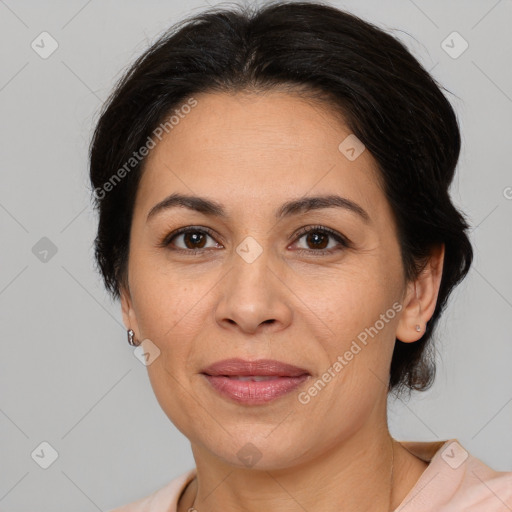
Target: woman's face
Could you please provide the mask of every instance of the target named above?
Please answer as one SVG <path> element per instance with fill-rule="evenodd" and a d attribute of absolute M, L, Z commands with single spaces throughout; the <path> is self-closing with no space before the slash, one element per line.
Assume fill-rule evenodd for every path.
<path fill-rule="evenodd" d="M 149 154 L 136 199 L 130 240 L 128 275 L 129 291 L 122 291 L 123 318 L 139 340 L 150 339 L 156 357 L 147 367 L 152 387 L 164 412 L 192 442 L 194 449 L 236 466 L 247 465 L 247 455 L 263 469 L 286 467 L 317 457 L 350 436 L 369 436 L 383 426 L 391 357 L 402 314 L 400 310 L 412 290 L 405 284 L 393 214 L 378 183 L 375 159 L 349 136 L 351 132 L 331 114 L 290 94 L 274 92 L 266 94 L 204 94 L 195 96 L 198 104 L 169 131 Z M 305 369 L 306 378 L 272 376 L 271 381 L 253 383 L 230 377 L 208 378 L 203 371 L 212 364 L 232 357 L 248 361 L 271 359 Z M 173 193 L 214 202 L 223 215 L 174 204 L 149 212 Z M 303 207 L 285 207 L 288 203 L 326 196 L 345 198 L 333 206 L 319 200 Z M 273 388 L 279 378 L 288 392 L 269 396 L 256 390 Z M 211 384 L 215 380 L 235 394 L 223 394 Z M 191 227 L 189 233 L 169 237 L 175 230 Z M 343 207 L 343 200 L 353 202 L 358 208 Z"/>

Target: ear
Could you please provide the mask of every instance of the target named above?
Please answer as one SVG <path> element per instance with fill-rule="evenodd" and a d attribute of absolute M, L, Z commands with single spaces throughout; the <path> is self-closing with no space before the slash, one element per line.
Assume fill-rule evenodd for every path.
<path fill-rule="evenodd" d="M 408 343 L 419 340 L 425 332 L 426 324 L 433 314 L 436 306 L 439 289 L 441 282 L 445 251 L 445 245 L 441 244 L 432 249 L 428 263 L 414 282 L 409 282 L 408 285 L 405 299 L 403 303 L 403 311 L 399 321 L 396 333 L 396 338 L 403 342 Z M 420 325 L 420 331 L 416 331 L 416 325 Z"/>
<path fill-rule="evenodd" d="M 130 293 L 128 286 L 122 285 L 120 287 L 120 298 L 122 311 L 123 321 L 125 325 L 126 329 L 133 329 L 137 335 L 138 331 L 138 326 L 134 310 Z"/>

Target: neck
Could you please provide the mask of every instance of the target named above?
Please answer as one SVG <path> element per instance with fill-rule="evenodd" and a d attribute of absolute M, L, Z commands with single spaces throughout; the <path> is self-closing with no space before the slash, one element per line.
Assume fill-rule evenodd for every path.
<path fill-rule="evenodd" d="M 323 512 L 339 512 L 342 503 L 344 512 L 390 512 L 397 507 L 428 465 L 415 457 L 393 440 L 386 429 L 370 433 L 361 428 L 356 434 L 304 463 L 285 468 L 264 470 L 240 468 L 229 465 L 194 445 L 192 447 L 197 468 L 197 478 L 191 483 L 180 501 L 178 511 L 183 512 L 192 509 L 216 512 L 237 512 L 241 510 L 252 512 L 267 510 Z"/>

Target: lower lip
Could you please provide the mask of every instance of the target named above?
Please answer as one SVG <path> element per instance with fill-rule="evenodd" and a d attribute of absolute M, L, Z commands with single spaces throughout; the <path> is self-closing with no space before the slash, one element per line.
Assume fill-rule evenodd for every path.
<path fill-rule="evenodd" d="M 266 403 L 293 391 L 305 381 L 310 376 L 306 374 L 297 377 L 275 377 L 274 379 L 262 381 L 244 381 L 224 376 L 212 376 L 204 374 L 204 375 L 214 389 L 222 395 L 227 397 L 239 403 L 251 404 Z"/>

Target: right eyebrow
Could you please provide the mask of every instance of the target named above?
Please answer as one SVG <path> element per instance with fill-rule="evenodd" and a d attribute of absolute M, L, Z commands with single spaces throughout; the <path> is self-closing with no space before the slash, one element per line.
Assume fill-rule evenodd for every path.
<path fill-rule="evenodd" d="M 200 212 L 206 215 L 214 216 L 224 218 L 228 217 L 222 206 L 218 203 L 209 199 L 193 196 L 174 193 L 152 207 L 147 216 L 147 222 L 158 213 L 165 210 L 175 207 L 183 207 Z"/>

